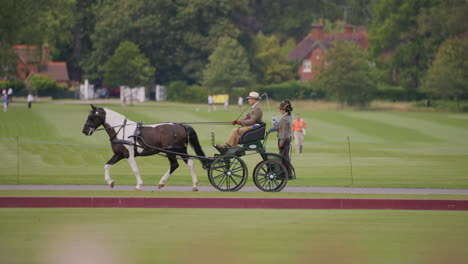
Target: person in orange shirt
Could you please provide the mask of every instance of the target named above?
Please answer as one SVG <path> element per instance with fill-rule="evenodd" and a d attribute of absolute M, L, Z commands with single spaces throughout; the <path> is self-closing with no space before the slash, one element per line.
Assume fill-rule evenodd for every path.
<path fill-rule="evenodd" d="M 292 129 L 295 142 L 296 150 L 297 153 L 302 153 L 304 140 L 305 130 L 306 127 L 307 129 L 307 125 L 306 123 L 302 118 L 301 120 L 300 114 L 295 114 L 295 119 L 292 124 Z"/>

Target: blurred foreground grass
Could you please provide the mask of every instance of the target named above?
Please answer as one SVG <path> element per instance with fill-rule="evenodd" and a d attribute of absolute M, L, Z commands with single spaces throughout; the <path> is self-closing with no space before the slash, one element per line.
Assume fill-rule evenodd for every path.
<path fill-rule="evenodd" d="M 412 263 L 465 263 L 468 258 L 468 231 L 467 212 L 364 210 L 272 210 L 210 209 L 0 209 L 0 263 L 102 263 L 311 263 Z"/>

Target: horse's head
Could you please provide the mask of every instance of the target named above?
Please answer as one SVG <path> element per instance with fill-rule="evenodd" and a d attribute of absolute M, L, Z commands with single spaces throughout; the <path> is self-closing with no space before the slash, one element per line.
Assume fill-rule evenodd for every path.
<path fill-rule="evenodd" d="M 91 106 L 92 108 L 84 125 L 82 132 L 87 136 L 88 136 L 92 135 L 95 130 L 100 126 L 104 124 L 106 119 L 106 114 L 105 110 L 101 107 L 96 107 L 92 105 Z"/>

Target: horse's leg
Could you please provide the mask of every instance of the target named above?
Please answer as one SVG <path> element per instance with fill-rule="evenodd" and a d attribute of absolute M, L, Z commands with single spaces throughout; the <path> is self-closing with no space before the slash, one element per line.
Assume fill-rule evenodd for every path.
<path fill-rule="evenodd" d="M 159 184 L 157 185 L 159 190 L 160 189 L 163 188 L 169 177 L 179 166 L 176 156 L 171 154 L 168 154 L 167 157 L 170 162 L 170 168 L 163 176 L 160 180 Z"/>
<path fill-rule="evenodd" d="M 197 184 L 198 186 L 198 179 L 194 168 L 194 164 L 193 160 L 187 157 L 182 156 L 182 157 L 184 161 L 187 165 L 190 171 L 192 178 L 192 184 L 193 182 L 192 191 L 196 192 L 197 190 L 198 192 Z M 185 152 L 183 152 L 181 153 L 187 154 L 186 150 Z"/>
<path fill-rule="evenodd" d="M 141 179 L 138 167 L 136 163 L 135 157 L 132 153 L 128 158 L 128 161 L 134 173 L 137 180 L 137 184 L 135 188 L 135 190 L 140 191 L 141 189 L 141 185 L 143 185 L 142 179 Z"/>
<path fill-rule="evenodd" d="M 123 157 L 119 155 L 115 154 L 114 154 L 112 158 L 108 161 L 104 167 L 105 169 L 105 179 L 108 185 L 112 188 L 114 187 L 114 182 L 110 176 L 110 167 L 114 164 L 121 160 Z"/>

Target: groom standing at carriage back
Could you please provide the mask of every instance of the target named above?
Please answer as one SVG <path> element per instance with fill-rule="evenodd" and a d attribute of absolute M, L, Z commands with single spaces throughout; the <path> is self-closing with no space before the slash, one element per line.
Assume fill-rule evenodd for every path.
<path fill-rule="evenodd" d="M 262 118 L 263 112 L 260 103 L 260 98 L 259 93 L 255 92 L 250 92 L 248 97 L 247 97 L 249 105 L 252 107 L 249 112 L 243 120 L 236 120 L 232 121 L 232 125 L 241 125 L 241 127 L 232 129 L 231 133 L 227 140 L 226 145 L 228 147 L 232 147 L 237 146 L 240 136 L 245 132 L 257 126 L 262 122 Z"/>

